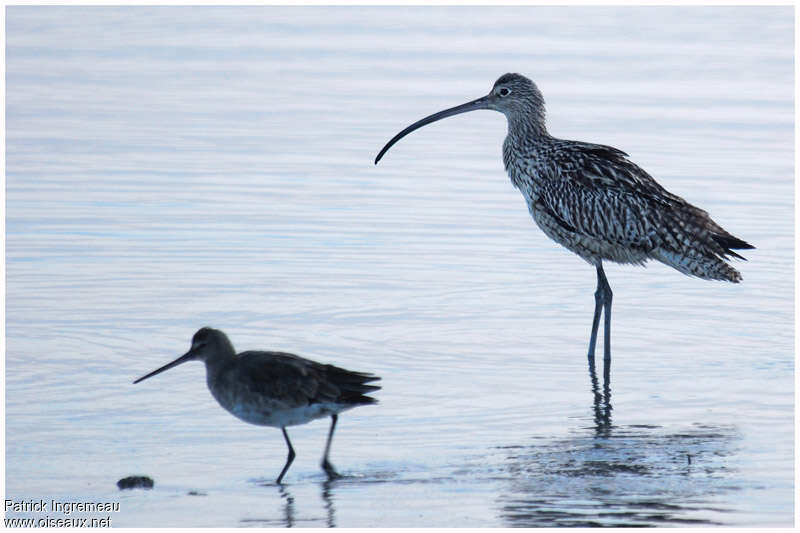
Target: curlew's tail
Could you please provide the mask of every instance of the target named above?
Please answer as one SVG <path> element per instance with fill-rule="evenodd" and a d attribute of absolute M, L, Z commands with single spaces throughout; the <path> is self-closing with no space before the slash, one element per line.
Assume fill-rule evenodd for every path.
<path fill-rule="evenodd" d="M 744 241 L 733 236 L 714 223 L 710 218 L 706 218 L 704 227 L 695 226 L 693 231 L 687 231 L 692 226 L 685 225 L 672 234 L 681 238 L 668 241 L 651 252 L 652 257 L 688 275 L 711 280 L 719 280 L 739 283 L 742 279 L 741 274 L 727 262 L 732 258 L 747 259 L 732 250 L 754 249 L 755 247 Z"/>
<path fill-rule="evenodd" d="M 722 253 L 723 255 L 735 257 L 743 260 L 747 259 L 732 250 L 738 249 L 755 249 L 755 247 L 744 241 L 726 233 L 725 235 L 717 234 L 712 234 L 712 239 L 723 249 Z"/>

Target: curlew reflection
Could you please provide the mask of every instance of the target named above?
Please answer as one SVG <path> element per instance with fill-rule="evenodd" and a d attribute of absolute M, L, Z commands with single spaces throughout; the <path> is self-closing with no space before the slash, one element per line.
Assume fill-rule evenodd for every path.
<path fill-rule="evenodd" d="M 684 525 L 725 525 L 720 520 L 729 510 L 719 507 L 720 495 L 737 489 L 737 472 L 730 468 L 730 457 L 736 453 L 735 441 L 740 437 L 735 427 L 692 424 L 687 427 L 667 428 L 656 425 L 614 426 L 611 421 L 610 377 L 606 371 L 601 388 L 594 367 L 590 365 L 589 371 L 592 388 L 592 427 L 574 428 L 572 436 L 535 445 L 507 446 L 506 470 L 508 482 L 497 498 L 499 517 L 510 527 L 610 526 L 615 527 Z"/>
<path fill-rule="evenodd" d="M 601 384 L 593 358 L 589 358 L 589 374 L 592 399 L 590 410 L 591 426 L 575 427 L 568 438 L 550 439 L 542 445 L 507 446 L 506 470 L 508 482 L 497 498 L 499 517 L 511 527 L 612 526 L 724 525 L 723 520 L 728 510 L 719 506 L 720 495 L 737 489 L 737 472 L 730 467 L 732 457 L 737 451 L 738 430 L 732 426 L 696 424 L 667 427 L 656 425 L 613 425 L 609 360 L 605 362 Z"/>
<path fill-rule="evenodd" d="M 510 526 L 536 527 L 581 526 L 612 526 L 725 525 L 720 521 L 729 511 L 719 505 L 720 495 L 737 490 L 737 472 L 729 467 L 738 435 L 736 428 L 695 425 L 667 432 L 661 426 L 637 426 L 615 427 L 613 437 L 599 440 L 592 434 L 585 434 L 539 446 L 531 446 L 515 450 L 508 460 L 507 467 L 511 475 L 508 485 L 498 498 L 499 516 Z"/>
<path fill-rule="evenodd" d="M 595 425 L 596 437 L 610 437 L 612 427 L 611 414 L 612 409 L 611 402 L 610 369 L 610 360 L 605 361 L 603 373 L 603 385 L 601 390 L 597 376 L 594 358 L 590 357 L 588 361 L 589 372 L 593 401 L 592 408 Z"/>

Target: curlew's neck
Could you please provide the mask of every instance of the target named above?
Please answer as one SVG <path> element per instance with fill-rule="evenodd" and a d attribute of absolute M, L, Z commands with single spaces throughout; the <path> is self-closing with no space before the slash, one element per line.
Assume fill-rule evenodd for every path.
<path fill-rule="evenodd" d="M 546 127 L 545 112 L 543 102 L 530 105 L 526 105 L 524 112 L 511 112 L 506 114 L 508 125 L 508 135 L 516 144 L 521 145 L 526 144 L 525 141 L 549 137 Z"/>
<path fill-rule="evenodd" d="M 540 106 L 525 114 L 507 114 L 508 126 L 508 134 L 503 144 L 503 158 L 505 168 L 514 186 L 520 190 L 529 202 L 539 193 L 535 192 L 544 184 L 544 177 L 536 169 L 542 165 L 540 157 L 541 152 L 546 152 L 552 138 L 547 131 L 545 124 L 544 107 Z"/>

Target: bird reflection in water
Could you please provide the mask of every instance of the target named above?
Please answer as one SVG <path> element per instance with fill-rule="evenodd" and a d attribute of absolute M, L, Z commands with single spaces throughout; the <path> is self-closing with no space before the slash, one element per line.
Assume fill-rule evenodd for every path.
<path fill-rule="evenodd" d="M 295 527 L 299 524 L 305 527 L 310 526 L 319 527 L 323 521 L 326 527 L 332 528 L 336 527 L 334 500 L 334 490 L 338 481 L 329 479 L 320 484 L 323 504 L 326 513 L 325 517 L 308 517 L 298 516 L 295 504 L 295 497 L 286 485 L 277 485 L 278 491 L 282 504 L 282 518 L 246 518 L 239 521 L 244 525 L 251 527 L 283 527 L 288 528 Z M 261 483 L 262 486 L 276 486 L 274 483 Z"/>
<path fill-rule="evenodd" d="M 498 511 L 505 524 L 517 527 L 559 527 L 701 525 L 723 525 L 727 510 L 718 504 L 721 495 L 738 490 L 736 472 L 730 465 L 730 458 L 736 450 L 732 443 L 738 439 L 738 430 L 734 427 L 696 423 L 681 427 L 667 427 L 645 424 L 613 426 L 609 364 L 604 366 L 601 384 L 594 362 L 590 357 L 589 370 L 592 398 L 591 409 L 592 427 L 574 428 L 566 438 L 545 440 L 533 445 L 509 445 L 506 463 L 508 483 L 498 498 Z"/>
<path fill-rule="evenodd" d="M 335 510 L 333 502 L 333 495 L 332 490 L 337 482 L 338 481 L 329 479 L 322 483 L 322 498 L 324 502 L 324 506 L 327 512 L 327 527 L 332 528 L 336 527 L 335 518 Z"/>
<path fill-rule="evenodd" d="M 295 520 L 295 513 L 294 498 L 288 490 L 282 485 L 278 485 L 279 489 L 279 493 L 282 499 L 285 500 L 284 511 L 284 515 L 285 527 L 289 528 L 294 526 Z"/>
<path fill-rule="evenodd" d="M 612 428 L 611 413 L 612 409 L 611 402 L 610 371 L 610 360 L 605 361 L 603 372 L 603 385 L 601 390 L 597 376 L 595 362 L 593 357 L 589 357 L 588 361 L 589 373 L 593 398 L 593 403 L 592 408 L 594 417 L 596 437 L 610 437 Z"/>

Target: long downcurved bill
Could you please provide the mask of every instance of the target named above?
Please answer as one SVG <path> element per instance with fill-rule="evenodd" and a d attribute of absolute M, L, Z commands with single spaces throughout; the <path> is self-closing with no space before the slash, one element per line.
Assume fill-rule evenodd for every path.
<path fill-rule="evenodd" d="M 146 375 L 139 378 L 132 383 L 135 384 L 158 374 L 179 365 L 183 363 L 194 359 L 194 354 L 192 350 L 191 350 L 185 354 L 177 359 L 169 363 Z"/>
<path fill-rule="evenodd" d="M 484 109 L 489 109 L 489 97 L 485 96 L 458 106 L 441 111 L 424 118 L 407 127 L 392 138 L 380 151 L 375 160 L 376 165 L 386 152 L 397 142 L 402 138 L 413 131 L 433 122 L 455 115 L 475 110 Z"/>

